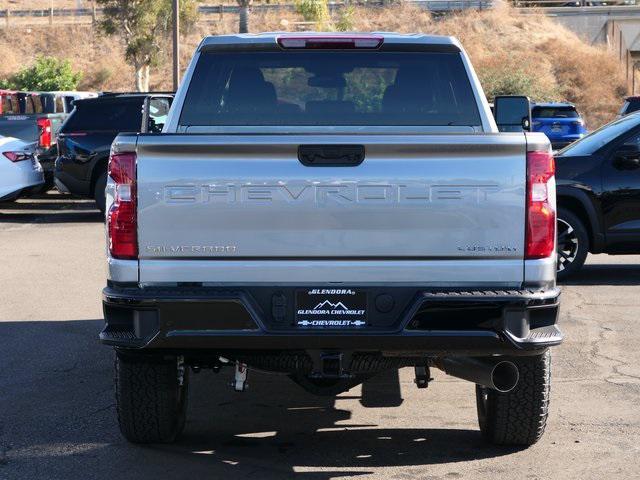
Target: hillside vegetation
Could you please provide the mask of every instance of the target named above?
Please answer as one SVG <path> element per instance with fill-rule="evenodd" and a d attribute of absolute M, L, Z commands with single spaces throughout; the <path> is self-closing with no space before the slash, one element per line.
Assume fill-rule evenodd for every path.
<path fill-rule="evenodd" d="M 439 19 L 432 18 L 428 12 L 408 5 L 399 5 L 386 8 L 358 8 L 350 10 L 348 14 L 335 14 L 324 27 L 364 31 L 382 30 L 404 32 L 418 32 L 456 36 L 466 48 L 480 77 L 488 97 L 502 93 L 524 93 L 536 100 L 563 100 L 575 102 L 586 118 L 589 128 L 594 128 L 612 119 L 620 105 L 626 90 L 622 69 L 616 58 L 602 47 L 590 46 L 573 33 L 549 18 L 539 14 L 520 15 L 508 7 L 478 12 L 465 12 Z M 117 39 L 103 36 L 90 25 L 13 27 L 0 29 L 0 78 L 7 78 L 24 65 L 25 59 L 35 60 L 37 53 L 69 59 L 75 69 L 84 73 L 80 88 L 95 90 L 133 90 L 134 72 L 124 61 L 123 48 Z M 221 18 L 215 15 L 204 18 L 185 38 L 182 45 L 182 66 L 185 67 L 194 49 L 204 35 L 237 32 L 237 15 L 226 14 Z M 251 31 L 297 30 L 302 19 L 296 12 L 254 13 L 251 19 Z M 151 89 L 166 90 L 171 88 L 169 46 L 167 40 L 165 60 L 152 71 Z"/>

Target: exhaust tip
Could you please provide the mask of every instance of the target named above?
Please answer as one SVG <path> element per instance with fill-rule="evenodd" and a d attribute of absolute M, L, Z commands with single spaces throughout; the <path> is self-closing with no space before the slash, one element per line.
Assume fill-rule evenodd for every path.
<path fill-rule="evenodd" d="M 506 393 L 514 389 L 519 380 L 519 371 L 517 367 L 513 362 L 507 361 L 500 361 L 493 368 L 491 375 L 493 386 L 496 390 L 502 393 Z"/>

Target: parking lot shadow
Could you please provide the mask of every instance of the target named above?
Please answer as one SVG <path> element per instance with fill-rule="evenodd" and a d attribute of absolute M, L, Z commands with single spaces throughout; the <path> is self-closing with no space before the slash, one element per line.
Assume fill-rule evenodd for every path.
<path fill-rule="evenodd" d="M 70 223 L 93 222 L 102 222 L 104 218 L 97 208 L 92 200 L 80 199 L 54 192 L 48 192 L 12 202 L 0 202 L 0 223 Z"/>
<path fill-rule="evenodd" d="M 560 285 L 618 285 L 622 286 L 629 285 L 640 285 L 640 264 L 586 264 L 575 274 L 567 280 L 560 282 Z"/>
<path fill-rule="evenodd" d="M 393 416 L 376 414 L 373 418 L 385 418 L 384 422 L 355 420 L 352 409 L 357 408 L 358 388 L 335 398 L 317 397 L 307 393 L 284 376 L 250 373 L 250 390 L 238 394 L 229 387 L 230 370 L 216 375 L 207 370 L 191 377 L 190 407 L 184 437 L 174 445 L 137 446 L 127 443 L 120 435 L 117 426 L 112 376 L 114 355 L 111 349 L 98 344 L 96 337 L 103 321 L 97 319 L 76 321 L 10 321 L 0 322 L 0 420 L 0 478 L 38 478 L 56 479 L 119 478 L 154 479 L 161 478 L 233 478 L 249 476 L 262 479 L 303 478 L 326 480 L 340 476 L 360 476 L 384 466 L 420 467 L 421 479 L 428 473 L 429 465 L 460 462 L 510 454 L 514 449 L 491 447 L 484 444 L 478 431 L 450 428 L 394 426 Z M 399 386 L 390 386 L 391 394 L 385 394 L 385 386 L 395 375 L 391 374 L 362 389 L 371 398 L 361 400 L 362 404 L 383 407 L 401 402 Z M 425 412 L 419 420 L 421 426 L 429 416 Z M 382 393 L 382 401 L 371 397 L 376 392 Z"/>

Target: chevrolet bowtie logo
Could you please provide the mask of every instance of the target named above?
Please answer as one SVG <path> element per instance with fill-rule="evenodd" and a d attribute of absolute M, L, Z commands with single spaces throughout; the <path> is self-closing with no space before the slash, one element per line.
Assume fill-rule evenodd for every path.
<path fill-rule="evenodd" d="M 298 326 L 308 327 L 310 326 L 323 327 L 338 327 L 353 326 L 358 327 L 366 325 L 366 322 L 361 320 L 350 321 L 348 320 L 315 320 L 311 321 L 307 320 L 303 320 L 298 322 Z"/>

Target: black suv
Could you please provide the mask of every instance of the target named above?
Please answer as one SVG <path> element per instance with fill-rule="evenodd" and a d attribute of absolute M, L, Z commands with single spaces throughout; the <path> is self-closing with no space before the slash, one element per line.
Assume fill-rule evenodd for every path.
<path fill-rule="evenodd" d="M 587 253 L 640 254 L 640 111 L 623 117 L 595 131 L 559 152 L 556 158 L 558 207 L 558 278 L 563 279 L 579 270 L 585 261 Z"/>
<path fill-rule="evenodd" d="M 159 132 L 163 126 L 174 95 L 165 93 L 122 93 L 120 94 L 104 94 L 97 98 L 77 100 L 73 111 L 62 126 L 58 135 L 58 157 L 55 164 L 55 184 L 60 191 L 84 197 L 94 198 L 99 209 L 104 213 L 105 205 L 105 189 L 107 178 L 107 165 L 111 144 L 119 132 Z"/>

